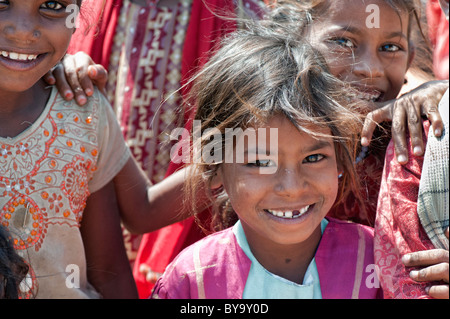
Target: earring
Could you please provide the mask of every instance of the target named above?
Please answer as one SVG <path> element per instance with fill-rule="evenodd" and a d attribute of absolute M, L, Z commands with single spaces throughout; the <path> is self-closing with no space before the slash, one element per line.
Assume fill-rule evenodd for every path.
<path fill-rule="evenodd" d="M 343 177 L 343 173 L 339 173 L 338 177 L 339 179 Z"/>

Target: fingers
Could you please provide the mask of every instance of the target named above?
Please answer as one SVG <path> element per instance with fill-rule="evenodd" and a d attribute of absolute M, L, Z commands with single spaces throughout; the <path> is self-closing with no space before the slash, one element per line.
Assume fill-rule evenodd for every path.
<path fill-rule="evenodd" d="M 440 137 L 442 134 L 444 127 L 443 121 L 441 116 L 439 112 L 437 104 L 433 103 L 425 103 L 427 104 L 423 105 L 423 111 L 422 109 L 423 114 L 425 114 L 430 121 L 431 122 L 434 134 L 436 137 Z"/>
<path fill-rule="evenodd" d="M 55 84 L 59 92 L 64 99 L 69 101 L 69 100 L 73 99 L 74 95 L 65 75 L 64 67 L 62 64 L 58 64 L 53 68 L 53 72 L 52 72 L 56 82 Z"/>
<path fill-rule="evenodd" d="M 437 81 L 424 84 L 412 91 L 402 96 L 395 101 L 388 102 L 384 107 L 369 113 L 364 124 L 362 133 L 361 144 L 366 147 L 369 144 L 377 124 L 385 121 L 392 120 L 392 135 L 397 161 L 401 164 L 406 164 L 408 161 L 408 156 L 407 131 L 409 131 L 413 153 L 415 156 L 423 156 L 425 150 L 424 148 L 422 122 L 422 115 L 427 116 L 431 123 L 435 134 L 437 137 L 441 136 L 443 129 L 443 121 L 439 112 L 438 107 L 440 101 L 443 95 L 448 88 L 448 82 Z"/>
<path fill-rule="evenodd" d="M 80 105 L 84 105 L 87 101 L 87 97 L 85 93 L 84 88 L 87 84 L 85 79 L 83 79 L 83 75 L 88 78 L 87 73 L 87 66 L 82 63 L 75 61 L 79 57 L 78 52 L 76 55 L 67 57 L 63 60 L 65 75 L 68 83 L 75 98 L 76 102 Z"/>
<path fill-rule="evenodd" d="M 393 113 L 392 126 L 392 139 L 394 143 L 394 147 L 397 160 L 402 165 L 408 163 L 408 146 L 406 138 L 406 125 L 410 126 L 409 125 L 408 117 L 407 112 L 402 106 L 402 104 L 396 101 Z"/>
<path fill-rule="evenodd" d="M 449 286 L 447 285 L 437 285 L 435 286 L 431 286 L 428 291 L 429 296 L 430 296 L 436 299 L 449 299 Z"/>
<path fill-rule="evenodd" d="M 422 120 L 421 116 L 420 109 L 415 110 L 414 108 L 410 108 L 407 112 L 407 121 L 411 142 L 413 153 L 416 156 L 423 156 L 424 152 L 424 145 L 422 131 Z M 420 105 L 416 101 L 415 106 Z"/>
<path fill-rule="evenodd" d="M 54 76 L 53 77 L 53 73 L 51 69 L 50 71 L 49 71 L 45 74 L 43 78 L 46 83 L 50 85 L 54 85 L 56 82 L 56 80 Z"/>
<path fill-rule="evenodd" d="M 406 254 L 402 259 L 403 264 L 407 267 L 427 266 L 436 264 L 441 263 L 449 263 L 449 251 L 442 249 L 432 249 L 430 250 L 422 251 Z"/>
<path fill-rule="evenodd" d="M 375 110 L 367 114 L 365 119 L 361 135 L 361 146 L 369 146 L 374 132 L 378 125 L 379 124 L 385 121 L 389 121 L 392 119 L 391 116 L 392 103 L 388 104 Z"/>
<path fill-rule="evenodd" d="M 410 278 L 414 280 L 419 282 L 432 281 L 440 281 L 442 280 L 448 283 L 449 281 L 449 266 L 447 262 L 427 267 L 420 270 L 414 270 L 410 272 Z"/>
<path fill-rule="evenodd" d="M 432 249 L 434 250 L 422 251 L 413 253 L 403 256 L 402 261 L 406 267 L 426 267 L 419 270 L 412 270 L 410 273 L 410 278 L 416 281 L 422 282 L 423 281 L 438 281 L 442 280 L 448 283 L 449 281 L 449 252 L 443 249 Z"/>
<path fill-rule="evenodd" d="M 100 64 L 96 64 L 94 65 L 90 65 L 88 68 L 88 76 L 101 92 L 106 96 L 106 88 L 108 77 L 108 73 L 106 69 L 101 65 Z"/>

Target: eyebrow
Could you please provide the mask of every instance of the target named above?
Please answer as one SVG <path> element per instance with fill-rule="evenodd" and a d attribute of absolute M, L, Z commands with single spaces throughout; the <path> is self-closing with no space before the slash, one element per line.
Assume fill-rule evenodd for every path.
<path fill-rule="evenodd" d="M 386 38 L 390 39 L 398 37 L 402 38 L 406 40 L 408 40 L 408 38 L 403 32 L 399 31 L 398 32 L 386 33 L 385 36 Z"/>
<path fill-rule="evenodd" d="M 312 152 L 325 148 L 333 147 L 333 145 L 331 142 L 323 140 L 318 140 L 317 142 L 301 150 L 306 153 Z"/>
<path fill-rule="evenodd" d="M 329 148 L 333 147 L 333 143 L 323 140 L 318 140 L 318 141 L 301 150 L 304 153 L 308 153 L 316 151 L 325 148 Z M 246 149 L 243 154 L 262 154 L 275 155 L 279 152 L 272 153 L 274 152 L 268 153 L 267 153 L 266 149 L 261 149 L 253 147 L 252 148 Z M 274 150 L 269 150 L 272 151 Z"/>

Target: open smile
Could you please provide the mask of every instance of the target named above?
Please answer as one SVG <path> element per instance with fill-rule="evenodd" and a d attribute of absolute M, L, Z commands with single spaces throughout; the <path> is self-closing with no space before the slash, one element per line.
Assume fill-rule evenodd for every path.
<path fill-rule="evenodd" d="M 310 209 L 315 205 L 308 205 L 304 207 L 299 209 L 291 210 L 284 210 L 286 211 L 280 210 L 276 210 L 264 209 L 264 211 L 272 215 L 273 216 L 284 219 L 296 219 L 301 217 L 310 211 Z"/>
<path fill-rule="evenodd" d="M 3 51 L 0 52 L 2 56 L 11 60 L 22 61 L 31 61 L 35 60 L 38 56 L 37 54 L 25 54 L 13 52 Z"/>
<path fill-rule="evenodd" d="M 379 89 L 379 88 L 360 85 L 354 85 L 354 87 L 357 91 L 357 98 L 368 102 L 377 102 L 382 101 L 382 100 L 384 96 L 384 92 Z"/>
<path fill-rule="evenodd" d="M 32 69 L 42 61 L 47 54 L 22 53 L 2 50 L 0 52 L 0 64 L 9 69 L 15 71 L 26 71 Z"/>

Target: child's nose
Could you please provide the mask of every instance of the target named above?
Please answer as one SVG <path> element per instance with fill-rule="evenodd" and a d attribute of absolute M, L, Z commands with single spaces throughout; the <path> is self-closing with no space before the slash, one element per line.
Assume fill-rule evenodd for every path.
<path fill-rule="evenodd" d="M 36 25 L 32 20 L 26 19 L 11 18 L 11 22 L 7 22 L 3 24 L 4 26 L 2 31 L 7 39 L 20 43 L 28 44 L 39 39 L 41 35 L 41 33 L 38 29 Z"/>
<path fill-rule="evenodd" d="M 360 78 L 367 79 L 378 78 L 384 76 L 384 66 L 378 55 L 374 54 L 368 50 L 363 51 L 365 52 L 361 52 L 360 56 L 355 59 L 353 67 L 353 73 Z"/>
<path fill-rule="evenodd" d="M 299 172 L 295 169 L 284 169 L 279 171 L 278 174 L 277 182 L 275 186 L 275 192 L 281 196 L 291 197 L 295 197 L 299 196 L 307 189 L 308 183 L 307 179 Z"/>

